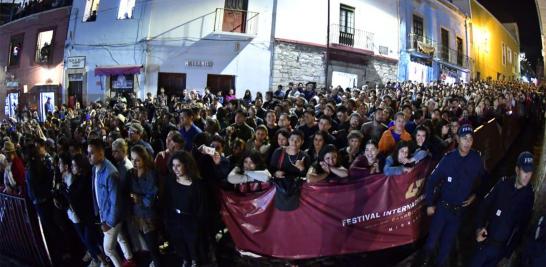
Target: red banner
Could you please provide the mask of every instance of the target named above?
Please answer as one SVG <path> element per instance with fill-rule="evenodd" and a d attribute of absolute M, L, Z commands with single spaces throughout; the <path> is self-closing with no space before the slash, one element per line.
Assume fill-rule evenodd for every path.
<path fill-rule="evenodd" d="M 295 211 L 281 211 L 275 208 L 274 203 L 275 187 L 271 187 L 268 191 L 243 195 L 237 193 L 222 191 L 222 216 L 238 249 L 266 256 L 288 259 L 302 259 L 378 250 L 412 243 L 420 237 L 425 223 L 422 222 L 424 213 L 422 208 L 424 197 L 421 193 L 423 189 L 425 180 L 434 167 L 431 161 L 420 163 L 411 173 L 399 176 L 374 175 L 340 184 L 325 183 L 315 184 L 304 184 L 301 189 L 300 204 Z"/>

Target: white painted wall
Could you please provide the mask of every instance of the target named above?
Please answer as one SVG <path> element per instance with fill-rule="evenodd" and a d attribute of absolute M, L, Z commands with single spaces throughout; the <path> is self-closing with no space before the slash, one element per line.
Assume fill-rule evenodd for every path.
<path fill-rule="evenodd" d="M 82 22 L 85 6 L 85 0 L 76 0 L 73 6 L 65 57 L 74 56 L 86 56 L 87 84 L 88 100 L 93 101 L 102 94 L 101 85 L 106 79 L 94 76 L 94 66 L 109 65 L 144 65 L 144 72 L 138 75 L 138 94 L 141 98 L 148 92 L 156 93 L 158 72 L 169 72 L 186 73 L 186 88 L 203 90 L 206 85 L 208 74 L 236 75 L 236 91 L 238 96 L 242 96 L 244 90 L 249 89 L 253 92 L 268 90 L 270 82 L 271 55 L 273 43 L 271 39 L 273 5 L 277 1 L 277 8 L 275 37 L 326 46 L 326 39 L 328 7 L 328 0 L 249 0 L 248 11 L 258 13 L 257 34 L 252 38 L 242 35 L 214 34 L 216 8 L 224 8 L 225 0 L 169 0 L 137 1 L 133 20 L 117 20 L 119 0 L 101 1 L 96 22 Z M 374 33 L 374 53 L 379 56 L 379 45 L 390 47 L 387 57 L 399 59 L 399 41 L 398 0 L 331 0 L 330 13 L 330 24 L 339 24 L 339 15 L 340 5 L 344 4 L 355 8 L 355 25 L 357 29 Z M 213 62 L 213 67 L 185 67 L 186 60 L 204 60 Z"/>
<path fill-rule="evenodd" d="M 380 45 L 389 47 L 389 53 L 386 57 L 397 59 L 399 58 L 399 32 L 398 9 L 398 0 L 331 0 L 331 22 L 339 25 L 340 9 L 341 4 L 353 7 L 355 8 L 355 28 L 365 31 L 373 33 L 374 37 L 374 54 L 379 55 L 378 49 Z M 355 48 L 365 48 L 359 47 L 355 46 Z"/>
<path fill-rule="evenodd" d="M 224 7 L 224 1 L 220 0 L 194 1 L 184 1 L 185 5 L 172 5 L 172 1 L 158 1 L 152 5 L 150 28 L 147 59 L 147 74 L 146 89 L 156 93 L 158 72 L 171 72 L 186 73 L 186 88 L 203 90 L 207 83 L 207 74 L 236 75 L 236 95 L 242 97 L 246 89 L 250 89 L 254 96 L 257 91 L 264 91 L 268 89 L 269 85 L 271 49 L 272 1 L 249 1 L 248 10 L 248 17 L 253 16 L 255 11 L 259 14 L 252 20 L 257 20 L 257 34 L 252 38 L 247 37 L 243 34 L 217 34 L 213 32 L 216 18 L 215 9 Z M 204 60 L 213 62 L 213 67 L 185 67 L 186 60 Z"/>
<path fill-rule="evenodd" d="M 388 57 L 398 59 L 399 55 L 399 35 L 398 4 L 398 0 L 331 0 L 330 5 L 330 25 L 339 25 L 340 7 L 341 3 L 355 8 L 355 28 L 365 31 L 370 32 L 374 34 L 374 52 L 379 55 L 378 46 L 380 45 L 389 47 L 389 53 Z M 278 0 L 277 25 L 274 37 L 296 41 L 316 44 L 325 46 L 328 21 L 328 0 Z M 365 48 L 356 46 L 354 48 Z"/>
<path fill-rule="evenodd" d="M 328 8 L 328 0 L 278 0 L 277 17 L 277 21 L 275 34 L 275 38 L 279 38 L 300 41 L 322 45 L 326 46 L 326 39 Z M 331 3 L 331 9 L 334 10 L 333 5 Z M 334 20 L 331 20 L 331 24 L 334 24 Z M 337 9 L 339 13 L 339 5 Z"/>
<path fill-rule="evenodd" d="M 270 73 L 272 9 L 273 1 L 263 0 L 249 0 L 248 11 L 259 13 L 256 18 L 258 27 L 256 36 L 249 38 L 236 33 L 232 36 L 213 34 L 216 8 L 224 8 L 225 0 L 169 0 L 137 1 L 133 19 L 117 20 L 119 0 L 110 1 L 102 0 L 99 5 L 97 20 L 93 22 L 82 22 L 85 6 L 85 0 L 74 1 L 65 57 L 76 56 L 86 56 L 87 86 L 88 101 L 93 101 L 104 93 L 100 84 L 107 80 L 94 75 L 94 67 L 104 65 L 144 65 L 144 70 L 138 77 L 138 82 L 135 86 L 139 97 L 144 97 L 147 92 L 156 93 L 158 72 L 173 72 L 186 73 L 186 84 L 188 89 L 203 90 L 206 85 L 208 74 L 236 75 L 237 96 L 242 96 L 246 88 L 254 92 L 268 90 Z M 208 60 L 213 62 L 213 68 L 185 67 L 186 60 Z"/>

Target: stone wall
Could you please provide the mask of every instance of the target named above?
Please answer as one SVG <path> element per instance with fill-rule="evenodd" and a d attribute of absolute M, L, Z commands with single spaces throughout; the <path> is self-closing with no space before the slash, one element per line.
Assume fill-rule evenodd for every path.
<path fill-rule="evenodd" d="M 369 62 L 371 63 L 366 66 L 366 81 L 375 84 L 385 84 L 390 81 L 393 82 L 397 81 L 398 71 L 398 66 L 397 62 L 393 62 L 376 58 Z"/>
<path fill-rule="evenodd" d="M 330 61 L 329 76 L 329 81 L 332 81 L 332 72 L 335 71 L 347 73 L 356 74 L 358 78 L 357 88 L 368 83 L 372 86 L 377 85 L 375 84 L 383 85 L 390 81 L 397 81 L 398 67 L 396 62 L 389 61 L 373 58 L 371 58 L 366 65 L 359 64 L 355 64 L 334 60 Z M 334 87 L 338 85 L 333 84 Z"/>
<path fill-rule="evenodd" d="M 324 87 L 325 79 L 325 49 L 323 48 L 299 44 L 288 43 L 279 41 L 276 41 L 274 50 L 274 54 L 272 74 L 272 88 L 276 88 L 278 84 L 286 86 L 290 82 L 298 83 L 315 82 L 317 83 L 317 87 Z"/>
<path fill-rule="evenodd" d="M 276 41 L 275 46 L 275 53 L 273 61 L 272 76 L 272 88 L 275 89 L 279 84 L 285 86 L 290 82 L 299 83 L 316 82 L 318 87 L 324 87 L 325 81 L 325 55 L 326 49 L 307 45 L 290 43 L 280 41 Z M 368 82 L 373 85 L 376 84 L 385 84 L 389 81 L 398 81 L 398 61 L 386 60 L 378 58 L 371 58 L 367 65 L 354 64 L 338 61 L 330 61 L 329 74 L 329 81 L 331 81 L 332 71 L 337 71 L 357 74 L 359 87 Z"/>

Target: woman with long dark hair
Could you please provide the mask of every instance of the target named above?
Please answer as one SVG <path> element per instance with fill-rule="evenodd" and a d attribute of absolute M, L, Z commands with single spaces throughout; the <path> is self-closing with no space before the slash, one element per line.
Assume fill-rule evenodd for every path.
<path fill-rule="evenodd" d="M 316 182 L 320 181 L 325 180 L 329 181 L 347 177 L 348 173 L 347 169 L 340 164 L 339 159 L 339 154 L 337 149 L 334 145 L 328 144 L 320 151 L 319 156 L 316 161 L 309 169 L 307 173 L 307 182 Z"/>
<path fill-rule="evenodd" d="M 282 129 L 279 129 L 275 132 L 274 137 L 272 141 L 273 148 L 276 149 L 280 147 L 284 147 L 288 146 L 288 140 L 290 136 L 290 132 L 286 129 L 280 128 Z M 274 143 L 273 141 L 274 139 Z"/>
<path fill-rule="evenodd" d="M 170 165 L 173 173 L 172 177 L 168 180 L 168 197 L 167 203 L 168 211 L 166 214 L 166 226 L 177 254 L 184 259 L 184 266 L 198 266 L 203 259 L 203 252 L 206 247 L 206 226 L 207 203 L 206 190 L 193 157 L 185 151 L 181 151 L 174 154 L 171 158 Z"/>
<path fill-rule="evenodd" d="M 142 235 L 151 254 L 153 263 L 155 267 L 161 266 L 160 260 L 158 234 L 157 235 L 158 224 L 158 215 L 156 203 L 158 195 L 158 191 L 157 175 L 154 169 L 154 163 L 151 156 L 142 145 L 134 145 L 130 151 L 134 168 L 127 172 L 127 180 L 129 184 L 129 189 L 132 211 L 132 217 L 134 224 Z"/>
<path fill-rule="evenodd" d="M 415 144 L 415 150 L 413 155 L 413 159 L 415 159 L 415 162 L 418 162 L 431 155 L 430 154 L 429 132 L 429 131 L 427 127 L 422 125 L 421 125 L 416 128 L 414 136 Z"/>
<path fill-rule="evenodd" d="M 356 158 L 351 165 L 349 169 L 350 176 L 353 178 L 360 178 L 375 174 L 379 174 L 383 171 L 384 161 L 379 153 L 377 140 L 371 139 L 366 142 L 365 147 L 364 153 Z"/>
<path fill-rule="evenodd" d="M 244 94 L 243 99 L 245 105 L 248 106 L 252 104 L 252 94 L 250 90 L 248 89 L 247 89 Z"/>
<path fill-rule="evenodd" d="M 430 138 L 431 147 L 431 151 L 434 159 L 439 160 L 443 156 L 445 152 L 449 151 L 451 147 L 452 148 L 455 141 L 453 137 L 450 133 L 450 126 L 448 120 L 439 119 L 435 126 L 432 138 Z"/>
<path fill-rule="evenodd" d="M 407 141 L 401 141 L 396 145 L 396 149 L 386 158 L 384 169 L 384 174 L 388 176 L 400 175 L 411 172 L 416 161 L 411 157 L 411 142 Z"/>
<path fill-rule="evenodd" d="M 242 160 L 229 174 L 227 178 L 228 182 L 232 184 L 237 184 L 255 181 L 259 181 L 264 182 L 268 181 L 271 177 L 271 175 L 267 169 L 262 156 L 259 152 L 255 151 L 248 151 L 243 155 Z"/>
<path fill-rule="evenodd" d="M 322 148 L 326 145 L 326 141 L 328 137 L 326 132 L 321 131 L 317 131 L 316 133 L 312 135 L 312 143 L 309 147 L 305 152 L 309 155 L 310 159 L 310 162 L 315 162 L 318 158 L 320 152 Z"/>
<path fill-rule="evenodd" d="M 271 146 L 268 139 L 268 131 L 266 126 L 264 125 L 260 125 L 256 128 L 255 132 L 254 137 L 247 141 L 246 145 L 246 149 L 249 151 L 253 150 L 257 152 L 265 159 L 266 159 L 269 153 Z"/>
<path fill-rule="evenodd" d="M 348 168 L 351 164 L 361 152 L 361 146 L 363 138 L 364 138 L 362 134 L 359 130 L 353 130 L 347 135 L 348 145 L 345 147 L 339 150 L 339 158 L 338 160 L 343 167 Z"/>

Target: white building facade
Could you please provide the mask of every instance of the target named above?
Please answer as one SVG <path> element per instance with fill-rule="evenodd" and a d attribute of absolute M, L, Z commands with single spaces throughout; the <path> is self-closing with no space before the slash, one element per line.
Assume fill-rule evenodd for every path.
<path fill-rule="evenodd" d="M 186 0 L 175 1 L 161 0 L 147 1 L 125 0 L 79 0 L 74 1 L 66 44 L 64 82 L 72 91 L 80 94 L 75 98 L 85 103 L 112 96 L 114 92 L 134 92 L 141 98 L 150 92 L 155 95 L 162 87 L 169 94 L 181 94 L 184 89 L 201 91 L 208 86 L 213 92 L 234 89 L 240 98 L 248 88 L 252 93 L 270 90 L 280 84 L 314 82 L 318 87 L 340 85 L 344 87 L 361 86 L 367 84 L 383 84 L 397 79 L 400 45 L 399 6 L 397 0 L 205 0 L 198 1 Z"/>
<path fill-rule="evenodd" d="M 208 86 L 213 91 L 235 89 L 237 95 L 242 96 L 245 90 L 262 91 L 269 88 L 271 49 L 271 19 L 272 1 L 234 0 L 169 1 L 165 0 L 146 1 L 124 0 L 109 1 L 87 0 L 74 1 L 65 52 L 65 62 L 74 62 L 74 64 L 65 64 L 65 84 L 80 88 L 82 102 L 91 102 L 106 97 L 113 96 L 113 92 L 136 92 L 138 97 L 143 97 L 149 92 L 155 95 L 162 87 L 169 94 L 181 94 L 184 89 L 196 89 L 201 91 Z"/>
<path fill-rule="evenodd" d="M 297 1 L 285 0 L 277 0 L 275 32 L 275 48 L 273 58 L 272 86 L 292 82 L 316 82 L 319 87 L 327 85 L 347 87 L 360 86 L 367 84 L 383 84 L 397 79 L 397 65 L 399 58 L 399 39 L 398 0 L 301 0 Z"/>

